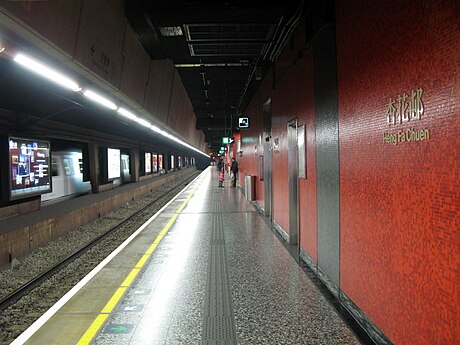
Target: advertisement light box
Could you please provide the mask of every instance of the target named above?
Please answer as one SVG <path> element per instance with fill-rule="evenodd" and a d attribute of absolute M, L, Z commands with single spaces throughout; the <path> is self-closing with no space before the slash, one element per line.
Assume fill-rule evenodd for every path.
<path fill-rule="evenodd" d="M 158 157 L 158 166 L 159 170 L 163 170 L 164 169 L 163 164 L 163 155 L 160 154 Z"/>
<path fill-rule="evenodd" d="M 151 158 L 151 153 L 145 153 L 145 173 L 151 173 L 152 169 L 151 164 L 152 163 Z"/>
<path fill-rule="evenodd" d="M 44 141 L 10 137 L 8 140 L 9 144 L 9 182 L 10 192 L 9 196 L 11 200 L 19 199 L 51 192 L 50 159 L 50 142 Z"/>
<path fill-rule="evenodd" d="M 153 173 L 156 173 L 158 170 L 158 155 L 154 153 L 152 156 L 152 169 Z"/>
<path fill-rule="evenodd" d="M 107 162 L 108 179 L 111 179 L 120 178 L 121 174 L 120 173 L 120 151 L 121 150 L 117 149 L 108 148 L 107 151 Z"/>

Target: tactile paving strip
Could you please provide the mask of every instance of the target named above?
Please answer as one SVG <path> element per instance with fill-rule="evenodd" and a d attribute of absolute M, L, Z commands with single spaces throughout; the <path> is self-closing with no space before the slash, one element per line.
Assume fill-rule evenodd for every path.
<path fill-rule="evenodd" d="M 203 314 L 202 341 L 203 344 L 233 344 L 237 343 L 236 332 L 231 293 L 225 246 L 223 221 L 221 213 L 213 214 L 212 223 L 212 234 L 210 242 L 210 247 L 208 263 L 205 302 Z M 215 202 L 214 209 L 220 209 L 220 202 Z"/>

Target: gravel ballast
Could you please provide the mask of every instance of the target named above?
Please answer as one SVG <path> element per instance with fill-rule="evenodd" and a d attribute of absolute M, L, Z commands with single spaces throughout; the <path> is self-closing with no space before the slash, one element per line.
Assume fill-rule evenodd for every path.
<path fill-rule="evenodd" d="M 9 344 L 75 285 L 128 237 L 182 189 L 191 179 L 200 173 L 194 169 L 190 169 L 176 180 L 177 188 L 170 192 L 134 217 L 88 251 L 17 302 L 0 313 L 0 344 Z M 92 240 L 145 207 L 154 200 L 170 189 L 171 185 L 158 188 L 146 197 L 129 203 L 105 216 L 90 223 L 75 229 L 59 239 L 35 250 L 26 257 L 22 258 L 18 264 L 12 269 L 0 272 L 0 298 L 5 296 L 86 244 Z"/>

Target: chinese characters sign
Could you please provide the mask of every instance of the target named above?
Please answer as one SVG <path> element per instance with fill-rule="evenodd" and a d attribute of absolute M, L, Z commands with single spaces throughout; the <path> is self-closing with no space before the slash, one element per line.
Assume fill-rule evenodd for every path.
<path fill-rule="evenodd" d="M 423 93 L 423 89 L 419 87 L 416 91 L 412 91 L 410 97 L 405 93 L 399 96 L 395 99 L 390 98 L 390 100 L 387 106 L 387 121 L 389 126 L 401 124 L 406 123 L 412 120 L 420 120 L 421 116 L 423 115 L 424 109 L 423 103 L 421 98 Z"/>
<path fill-rule="evenodd" d="M 389 127 L 403 125 L 415 121 L 420 121 L 424 113 L 424 105 L 422 99 L 423 89 L 420 87 L 415 90 L 411 90 L 409 94 L 405 92 L 394 98 L 390 97 L 389 101 L 386 105 L 386 119 Z M 407 128 L 405 129 L 401 129 L 395 132 L 385 132 L 383 136 L 383 143 L 397 145 L 400 143 L 430 140 L 430 129 L 421 129 Z"/>

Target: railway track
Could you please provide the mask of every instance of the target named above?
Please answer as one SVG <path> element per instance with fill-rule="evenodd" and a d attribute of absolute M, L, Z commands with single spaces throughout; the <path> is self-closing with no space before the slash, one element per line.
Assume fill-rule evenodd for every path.
<path fill-rule="evenodd" d="M 159 195 L 155 197 L 141 208 L 118 222 L 107 230 L 70 254 L 25 283 L 13 291 L 2 297 L 0 301 L 0 314 L 8 308 L 15 308 L 15 304 L 19 302 L 25 296 L 27 296 L 46 282 L 54 277 L 66 267 L 73 262 L 80 258 L 98 245 L 115 235 L 118 240 L 115 249 L 121 243 L 133 232 L 137 229 L 139 223 L 141 224 L 152 215 L 152 208 L 159 209 L 171 199 L 172 195 L 174 195 L 198 175 L 198 171 L 182 181 L 177 185 L 163 192 Z M 127 227 L 131 229 L 121 238 L 119 238 L 118 231 Z M 70 285 L 64 278 L 63 290 L 68 290 Z M 39 309 L 48 309 L 45 303 L 40 303 Z M 97 265 L 102 258 L 96 260 L 91 266 Z M 7 329 L 8 325 L 2 324 L 5 322 L 0 322 L 2 328 Z M 40 315 L 40 311 L 35 312 L 31 311 L 38 318 Z M 56 293 L 53 293 L 53 300 L 57 298 Z M 113 249 L 108 253 L 103 255 L 105 258 Z M 66 292 L 62 290 L 62 296 Z M 24 324 L 23 330 L 27 328 Z M 110 239 L 110 244 L 114 241 Z"/>

